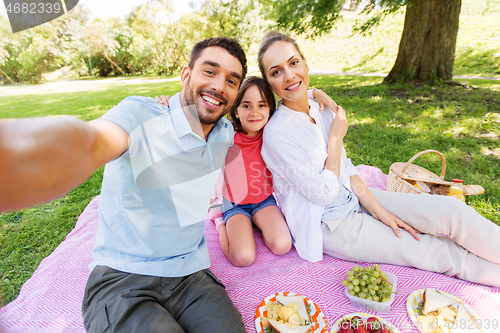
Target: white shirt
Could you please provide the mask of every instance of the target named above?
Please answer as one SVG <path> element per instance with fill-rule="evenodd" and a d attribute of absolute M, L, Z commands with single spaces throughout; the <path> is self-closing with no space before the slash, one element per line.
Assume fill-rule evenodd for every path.
<path fill-rule="evenodd" d="M 320 112 L 318 103 L 309 99 L 310 115 L 317 124 L 312 124 L 306 114 L 289 109 L 280 102 L 278 108 L 270 119 L 264 130 L 263 139 L 262 156 L 273 177 L 275 193 L 292 235 L 296 249 L 301 257 L 310 261 L 322 261 L 323 249 L 323 238 L 321 226 L 322 216 L 325 210 L 325 206 L 330 206 L 346 189 L 352 192 L 350 186 L 350 176 L 357 174 L 357 169 L 347 157 L 344 147 L 342 151 L 339 179 L 332 171 L 323 168 L 327 157 L 327 145 L 330 127 L 335 116 L 333 112 L 326 108 Z M 360 208 L 358 203 L 354 209 L 350 205 L 335 207 L 337 211 L 345 208 L 345 216 L 355 209 Z"/>

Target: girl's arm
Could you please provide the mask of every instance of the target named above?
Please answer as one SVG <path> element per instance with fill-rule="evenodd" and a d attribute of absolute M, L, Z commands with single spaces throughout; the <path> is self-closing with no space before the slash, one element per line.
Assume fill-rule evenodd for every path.
<path fill-rule="evenodd" d="M 168 107 L 169 106 L 168 102 L 171 97 L 172 96 L 166 95 L 161 95 L 160 97 L 156 96 L 155 95 L 155 99 L 157 102 L 158 103 L 164 106 L 164 107 Z"/>
<path fill-rule="evenodd" d="M 409 232 L 416 240 L 420 240 L 416 230 L 383 208 L 357 174 L 350 177 L 351 187 L 354 193 L 358 198 L 360 203 L 374 218 L 379 220 L 388 226 L 392 228 L 397 237 L 401 238 L 400 228 L 402 228 Z"/>
<path fill-rule="evenodd" d="M 324 108 L 325 105 L 335 113 L 337 113 L 338 105 L 334 100 L 323 91 L 319 89 L 315 88 L 308 90 L 308 98 L 311 99 L 315 100 L 319 103 L 321 112 Z"/>

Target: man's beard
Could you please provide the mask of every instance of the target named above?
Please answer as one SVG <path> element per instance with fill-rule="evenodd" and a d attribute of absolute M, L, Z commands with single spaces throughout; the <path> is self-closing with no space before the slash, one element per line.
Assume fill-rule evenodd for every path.
<path fill-rule="evenodd" d="M 212 91 L 200 89 L 194 94 L 190 84 L 190 77 L 188 80 L 184 97 L 185 101 L 185 105 L 187 109 L 193 118 L 199 119 L 200 123 L 206 125 L 211 125 L 216 123 L 229 111 L 229 107 L 225 98 L 221 95 Z M 219 100 L 223 102 L 223 111 L 219 114 L 215 114 L 209 111 L 211 110 L 203 104 L 200 105 L 200 103 L 197 97 L 202 95 L 203 91 L 206 95 L 210 95 Z M 204 109 L 207 110 L 207 114 L 204 114 L 198 110 L 202 110 Z"/>

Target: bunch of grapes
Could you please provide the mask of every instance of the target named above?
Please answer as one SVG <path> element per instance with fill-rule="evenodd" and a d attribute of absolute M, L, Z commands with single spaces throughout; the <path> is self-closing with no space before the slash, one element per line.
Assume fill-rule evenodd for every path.
<path fill-rule="evenodd" d="M 373 264 L 375 265 L 364 268 L 360 266 L 356 266 L 348 272 L 348 276 L 341 284 L 348 288 L 350 295 L 372 301 L 385 303 L 388 302 L 393 291 L 393 286 L 389 281 L 387 274 L 383 272 L 377 264 Z"/>

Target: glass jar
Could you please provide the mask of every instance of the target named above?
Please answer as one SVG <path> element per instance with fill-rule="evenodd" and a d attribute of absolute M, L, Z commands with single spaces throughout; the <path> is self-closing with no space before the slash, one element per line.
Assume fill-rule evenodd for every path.
<path fill-rule="evenodd" d="M 449 196 L 454 196 L 460 200 L 462 200 L 464 203 L 465 201 L 465 197 L 463 193 L 463 180 L 459 179 L 452 179 L 453 185 L 450 186 Z"/>

